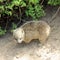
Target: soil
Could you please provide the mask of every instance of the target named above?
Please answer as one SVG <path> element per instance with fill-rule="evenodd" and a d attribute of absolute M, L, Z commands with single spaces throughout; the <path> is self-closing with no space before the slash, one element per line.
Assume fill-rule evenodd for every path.
<path fill-rule="evenodd" d="M 60 10 L 54 20 L 51 20 L 52 16 L 53 16 L 57 9 L 57 7 L 47 7 L 46 11 L 45 9 L 46 13 L 46 16 L 43 17 L 39 20 L 43 20 L 47 22 L 51 27 L 51 33 L 49 37 L 44 45 L 40 44 L 40 42 L 38 40 L 32 41 L 28 44 L 24 43 L 24 42 L 20 44 L 17 44 L 17 43 L 13 38 L 12 34 L 8 33 L 4 36 L 2 37 L 0 37 L 0 60 L 25 60 L 25 59 L 26 58 L 28 57 L 28 59 L 26 59 L 27 60 L 31 59 L 29 60 L 41 60 L 39 59 L 44 60 L 54 60 L 52 59 L 56 60 L 60 60 Z M 17 56 L 18 54 L 18 58 Z"/>

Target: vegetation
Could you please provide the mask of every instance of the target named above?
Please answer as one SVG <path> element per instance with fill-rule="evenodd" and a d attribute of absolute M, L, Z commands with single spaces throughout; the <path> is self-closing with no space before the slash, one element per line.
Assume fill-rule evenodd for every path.
<path fill-rule="evenodd" d="M 48 4 L 56 6 L 56 5 L 60 5 L 60 0 L 49 0 L 48 3 Z"/>
<path fill-rule="evenodd" d="M 52 5 L 52 6 L 60 5 L 60 0 L 0 0 L 0 35 L 4 35 L 7 32 L 7 30 L 9 30 L 9 27 L 11 27 L 11 29 L 15 29 L 18 26 L 16 25 L 18 22 L 25 21 L 23 20 L 24 19 L 26 20 L 26 17 L 28 20 L 30 18 L 35 20 L 35 19 L 39 19 L 40 17 L 45 16 L 45 12 L 44 12 L 44 6 L 46 6 L 45 4 L 47 4 L 47 5 Z M 12 26 L 12 27 L 11 26 Z"/>
<path fill-rule="evenodd" d="M 3 35 L 5 35 L 6 31 L 7 30 L 2 30 L 1 26 L 0 28 L 0 36 Z"/>

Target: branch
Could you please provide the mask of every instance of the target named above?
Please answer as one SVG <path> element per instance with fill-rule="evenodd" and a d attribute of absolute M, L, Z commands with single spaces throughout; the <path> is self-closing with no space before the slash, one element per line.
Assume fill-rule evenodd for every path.
<path fill-rule="evenodd" d="M 52 20 L 56 17 L 60 9 L 60 6 L 59 6 L 56 12 L 52 17 Z"/>
<path fill-rule="evenodd" d="M 44 0 L 42 0 L 41 5 L 43 4 Z"/>
<path fill-rule="evenodd" d="M 18 17 L 20 21 L 17 23 L 17 27 L 20 23 L 21 21 L 21 15 L 22 17 L 21 12 L 21 8 L 19 6 L 19 17 Z"/>
<path fill-rule="evenodd" d="M 56 12 L 52 17 L 50 22 L 51 24 L 52 20 L 53 20 L 53 22 L 56 17 L 60 9 L 60 6 L 59 6 Z"/>

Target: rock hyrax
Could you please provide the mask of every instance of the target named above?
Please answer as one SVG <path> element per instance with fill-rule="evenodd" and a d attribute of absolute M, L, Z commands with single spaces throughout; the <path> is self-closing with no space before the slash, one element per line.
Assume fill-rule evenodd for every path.
<path fill-rule="evenodd" d="M 25 23 L 21 26 L 18 28 L 14 30 L 13 31 L 13 35 L 15 39 L 16 39 L 18 43 L 22 43 L 23 40 L 25 43 L 28 43 L 32 40 L 37 39 L 42 43 L 44 43 L 47 39 L 50 33 L 50 29 L 51 30 L 49 25 L 44 21 L 30 21 L 26 23 Z"/>

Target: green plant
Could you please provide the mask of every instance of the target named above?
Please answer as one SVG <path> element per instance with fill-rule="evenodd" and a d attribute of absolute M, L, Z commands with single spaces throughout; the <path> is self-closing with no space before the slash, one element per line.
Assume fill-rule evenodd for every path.
<path fill-rule="evenodd" d="M 42 4 L 41 6 L 39 2 L 41 1 L 39 0 L 29 0 L 27 5 L 26 8 L 26 12 L 25 12 L 27 16 L 29 16 L 33 18 L 34 19 L 38 18 L 45 15 L 44 11 L 42 7 Z"/>
<path fill-rule="evenodd" d="M 32 17 L 33 19 L 40 18 L 40 17 L 45 15 L 44 10 L 41 8 L 43 7 L 38 4 L 36 5 L 32 6 L 34 5 L 29 5 L 26 11 L 26 15 Z"/>
<path fill-rule="evenodd" d="M 18 6 L 22 7 L 26 6 L 26 3 L 22 0 L 10 0 L 12 1 L 8 0 L 0 0 L 0 4 L 1 2 L 0 7 L 0 14 L 6 14 L 11 16 L 12 15 L 14 10 L 13 7 L 15 6 L 20 7 Z"/>
<path fill-rule="evenodd" d="M 18 26 L 14 23 L 12 23 L 12 29 L 16 29 L 17 27 Z"/>
<path fill-rule="evenodd" d="M 14 23 L 12 23 L 12 27 L 11 32 L 13 32 L 13 30 L 17 28 L 17 25 Z"/>
<path fill-rule="evenodd" d="M 3 30 L 0 26 L 0 36 L 5 35 L 6 31 L 7 30 Z"/>
<path fill-rule="evenodd" d="M 52 5 L 56 5 L 54 6 L 59 5 L 60 5 L 60 0 L 49 0 L 48 3 L 48 4 Z"/>
<path fill-rule="evenodd" d="M 12 16 L 13 15 L 13 16 L 16 16 L 16 17 L 19 16 L 20 17 L 23 14 L 23 12 L 26 13 L 25 15 L 28 17 L 28 16 L 31 16 L 32 18 L 38 18 L 42 16 L 44 16 L 44 11 L 41 5 L 40 5 L 40 0 L 11 0 L 11 1 L 9 0 L 6 1 L 6 0 L 0 0 L 1 4 L 0 4 L 0 16 L 1 14 L 7 14 L 8 16 Z M 23 8 L 25 8 L 25 10 Z M 16 11 L 16 10 L 18 10 Z M 3 4 L 4 4 L 4 5 Z M 23 10 L 22 9 L 23 9 Z M 18 13 L 17 13 L 18 12 Z M 19 15 L 20 14 L 20 15 Z"/>

